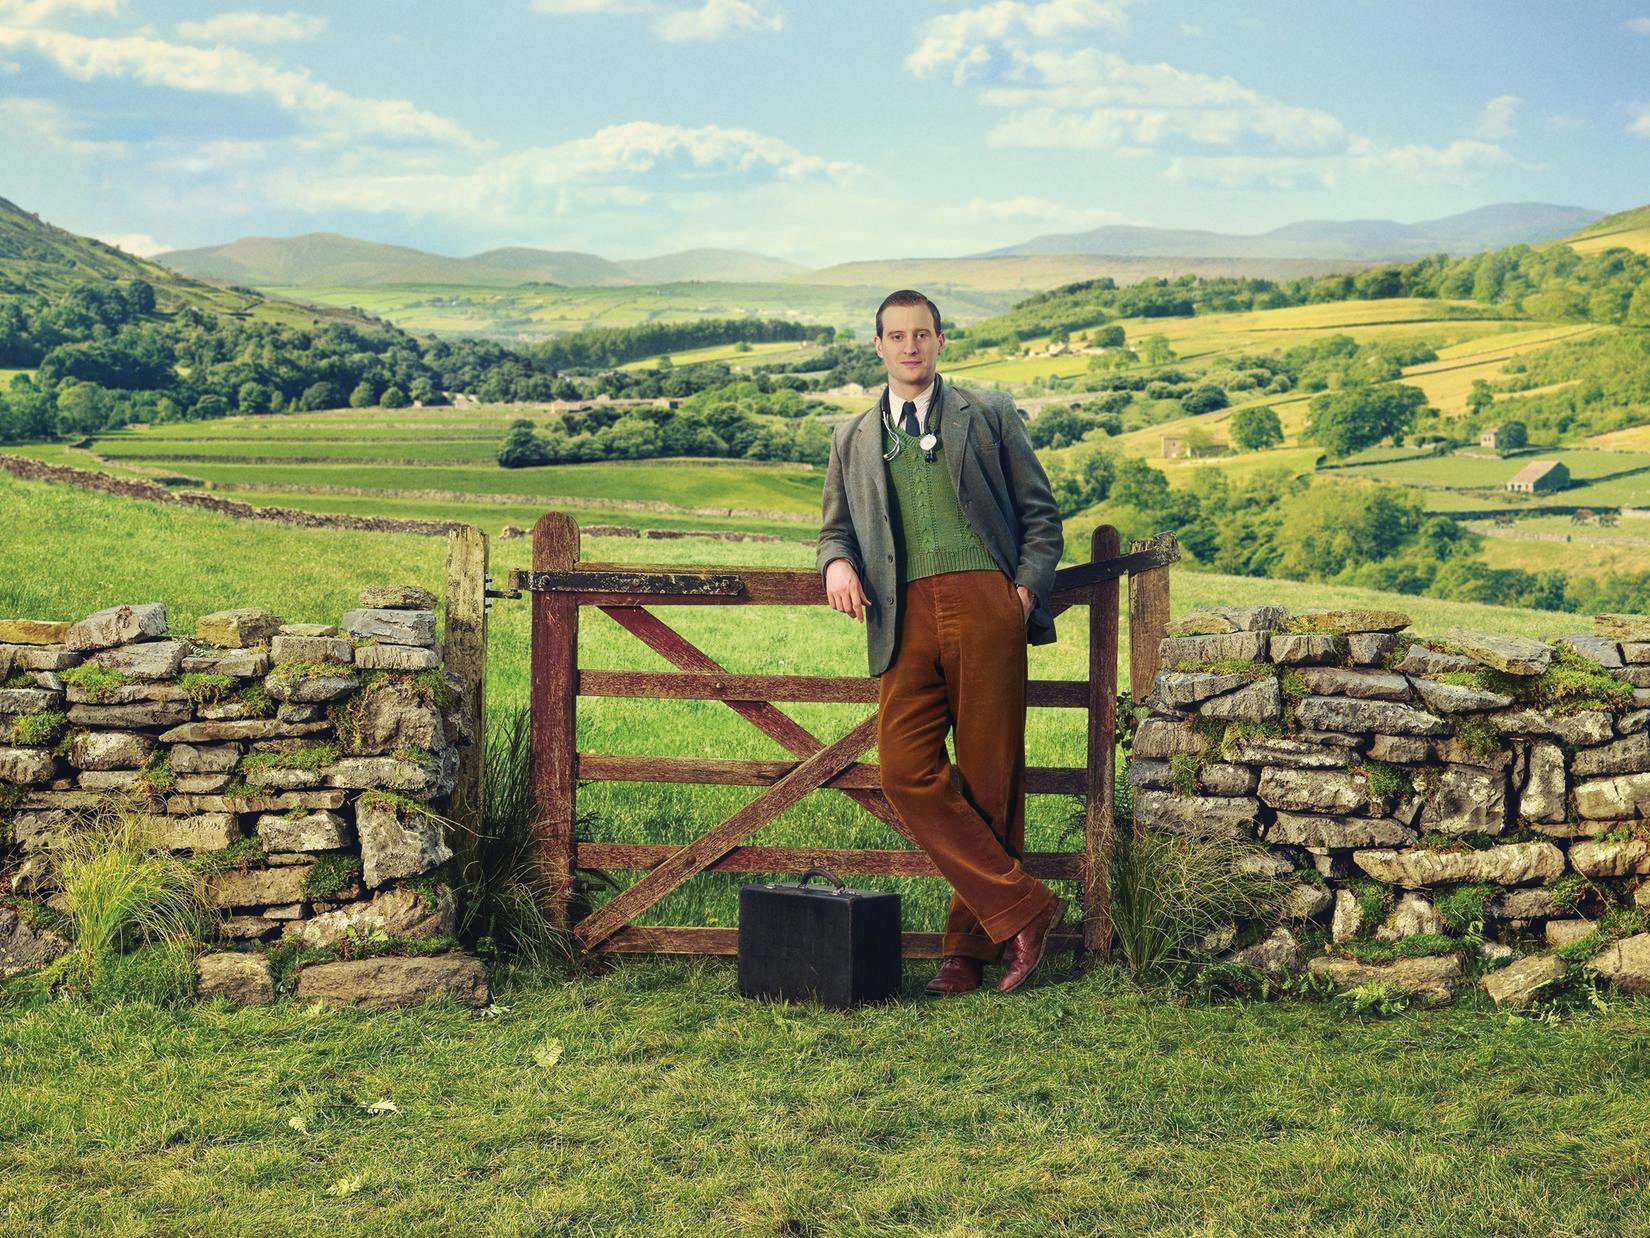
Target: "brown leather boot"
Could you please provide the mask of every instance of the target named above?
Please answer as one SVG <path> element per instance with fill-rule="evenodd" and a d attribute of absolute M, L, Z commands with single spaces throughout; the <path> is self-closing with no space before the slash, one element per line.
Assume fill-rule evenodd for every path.
<path fill-rule="evenodd" d="M 1011 938 L 1008 947 L 1012 954 L 1012 961 L 999 981 L 998 987 L 1001 992 L 1009 992 L 1020 986 L 1042 959 L 1049 936 L 1060 922 L 1066 906 L 1066 900 L 1056 895 L 1035 918 Z"/>
<path fill-rule="evenodd" d="M 938 995 L 946 995 L 970 991 L 981 986 L 984 965 L 981 960 L 963 956 L 946 956 L 926 987 L 926 992 Z"/>

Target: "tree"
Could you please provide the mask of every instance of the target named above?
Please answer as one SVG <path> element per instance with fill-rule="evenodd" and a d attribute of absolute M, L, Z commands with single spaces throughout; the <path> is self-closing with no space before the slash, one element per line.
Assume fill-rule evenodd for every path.
<path fill-rule="evenodd" d="M 536 435 L 534 424 L 530 419 L 519 418 L 512 421 L 504 443 L 498 452 L 497 460 L 502 467 L 513 468 L 543 465 L 550 463 L 550 454 L 546 443 Z"/>
<path fill-rule="evenodd" d="M 297 405 L 299 411 L 311 411 L 335 408 L 339 403 L 337 389 L 329 382 L 315 382 L 307 387 L 299 397 Z"/>
<path fill-rule="evenodd" d="M 1182 411 L 1189 415 L 1202 415 L 1228 406 L 1229 398 L 1222 388 L 1208 383 L 1195 388 L 1181 400 Z"/>
<path fill-rule="evenodd" d="M 1528 445 L 1528 433 L 1526 424 L 1522 421 L 1514 419 L 1501 423 L 1497 433 L 1497 445 L 1499 450 L 1519 449 Z"/>
<path fill-rule="evenodd" d="M 1141 346 L 1141 355 L 1147 365 L 1159 365 L 1166 364 L 1176 359 L 1176 355 L 1166 337 L 1159 334 L 1146 337 Z"/>
<path fill-rule="evenodd" d="M 1482 379 L 1475 379 L 1472 383 L 1466 402 L 1470 413 L 1475 417 L 1482 416 L 1487 409 L 1494 403 L 1494 394 L 1488 383 Z"/>
<path fill-rule="evenodd" d="M 1420 389 L 1402 384 L 1384 384 L 1378 387 L 1355 385 L 1318 395 L 1309 403 L 1304 438 L 1323 447 L 1332 457 L 1343 457 L 1388 438 L 1399 446 L 1421 408 L 1426 407 L 1426 396 Z"/>
<path fill-rule="evenodd" d="M 1239 410 L 1232 416 L 1229 429 L 1231 440 L 1235 448 L 1246 451 L 1264 450 L 1282 444 L 1283 433 L 1280 421 L 1274 410 L 1267 406 L 1251 406 Z"/>
<path fill-rule="evenodd" d="M 370 380 L 363 378 L 354 389 L 349 398 L 349 406 L 355 408 L 370 407 L 378 403 L 378 393 Z"/>
<path fill-rule="evenodd" d="M 379 406 L 388 409 L 396 409 L 406 407 L 408 402 L 407 397 L 398 387 L 392 386 L 385 390 L 379 399 Z"/>

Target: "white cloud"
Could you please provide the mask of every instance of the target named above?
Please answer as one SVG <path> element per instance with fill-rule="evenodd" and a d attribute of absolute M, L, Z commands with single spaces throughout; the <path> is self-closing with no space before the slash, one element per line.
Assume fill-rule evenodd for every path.
<path fill-rule="evenodd" d="M 1623 29 L 1631 33 L 1641 35 L 1650 35 L 1650 17 L 1637 17 L 1624 20 L 1622 24 Z"/>
<path fill-rule="evenodd" d="M 108 77 L 189 92 L 263 97 L 322 131 L 329 140 L 367 136 L 417 140 L 462 146 L 482 145 L 457 123 L 414 106 L 410 101 L 356 97 L 315 80 L 306 70 L 282 69 L 238 49 L 187 47 L 144 35 L 99 38 L 49 30 L 0 26 L 0 49 L 36 52 L 79 81 Z"/>
<path fill-rule="evenodd" d="M 747 0 L 706 0 L 700 8 L 679 10 L 660 15 L 653 23 L 654 32 L 667 41 L 702 41 L 714 39 L 734 30 L 749 30 L 777 32 L 783 28 L 784 20 L 782 16 L 765 12 Z"/>
<path fill-rule="evenodd" d="M 63 17 L 98 16 L 118 16 L 124 8 L 124 0 L 0 0 L 0 23 L 29 26 L 37 25 Z"/>
<path fill-rule="evenodd" d="M 382 171 L 285 172 L 270 191 L 285 202 L 313 211 L 346 210 L 373 213 L 424 213 L 470 220 L 484 215 L 503 220 L 530 219 L 608 205 L 638 205 L 655 200 L 654 192 L 636 179 L 653 173 L 674 180 L 662 203 L 669 207 L 681 186 L 688 188 L 731 175 L 781 182 L 842 181 L 863 171 L 855 165 L 806 154 L 779 139 L 747 129 L 710 125 L 696 128 L 639 121 L 605 127 L 587 137 L 495 157 L 465 169 L 453 170 L 432 164 Z"/>
<path fill-rule="evenodd" d="M 652 11 L 655 7 L 651 0 L 533 0 L 533 10 L 549 15 L 612 15 Z"/>
<path fill-rule="evenodd" d="M 784 17 L 756 0 L 703 0 L 687 7 L 666 4 L 659 0 L 533 0 L 532 6 L 535 11 L 551 16 L 618 15 L 647 14 L 652 16 L 652 28 L 660 38 L 675 42 L 712 40 L 740 30 L 779 32 L 784 26 Z"/>
<path fill-rule="evenodd" d="M 1418 181 L 1447 181 L 1476 168 L 1517 163 L 1514 157 L 1498 145 L 1471 139 L 1458 139 L 1440 147 L 1421 143 L 1386 148 L 1367 139 L 1356 139 L 1349 149 L 1350 163 L 1364 171 L 1392 174 Z"/>
<path fill-rule="evenodd" d="M 85 126 L 71 117 L 53 101 L 35 98 L 14 97 L 0 100 L 0 152 L 7 148 L 6 138 L 29 140 L 31 145 L 43 147 L 55 153 L 84 157 L 123 158 L 128 153 L 125 143 L 87 138 L 81 134 Z"/>
<path fill-rule="evenodd" d="M 238 43 L 269 43 L 306 40 L 317 36 L 327 28 L 327 18 L 290 11 L 281 14 L 244 10 L 220 13 L 204 20 L 180 22 L 177 28 L 179 36 L 190 41 Z"/>
<path fill-rule="evenodd" d="M 1633 105 L 1634 115 L 1627 125 L 1627 132 L 1639 136 L 1650 137 L 1650 104 Z"/>
<path fill-rule="evenodd" d="M 1499 95 L 1488 101 L 1480 115 L 1476 131 L 1479 137 L 1495 141 L 1503 140 L 1515 136 L 1517 132 L 1512 123 L 1514 115 L 1522 100 L 1516 95 Z"/>
<path fill-rule="evenodd" d="M 1004 199 L 973 198 L 960 211 L 965 218 L 982 222 L 1023 224 L 1046 231 L 1076 231 L 1112 224 L 1131 222 L 1130 218 L 1118 211 L 1104 208 L 1074 207 L 1035 195 L 1023 195 Z"/>
<path fill-rule="evenodd" d="M 1335 116 L 1321 110 L 1290 105 L 1264 95 L 1231 79 L 1186 71 L 1164 63 L 1140 64 L 1095 48 L 1071 52 L 1059 50 L 1015 51 L 1015 77 L 1027 84 L 995 86 L 980 93 L 981 102 L 1010 111 L 988 137 L 992 145 L 1086 149 L 1105 149 L 1125 144 L 1158 145 L 1174 137 L 1208 145 L 1230 145 L 1249 137 L 1291 147 L 1328 147 L 1345 140 L 1346 132 Z"/>
<path fill-rule="evenodd" d="M 1030 40 L 1058 39 L 1082 30 L 1107 29 L 1118 32 L 1126 29 L 1128 0 L 1045 0 L 1041 3 L 1027 3 L 1020 0 L 995 0 L 983 6 L 940 15 L 930 20 L 921 41 L 903 62 L 908 71 L 922 79 L 949 70 L 956 85 L 983 73 L 999 59 L 1003 48 Z"/>
<path fill-rule="evenodd" d="M 148 234 L 129 233 L 127 234 L 94 234 L 95 238 L 133 255 L 146 258 L 173 248 L 160 242 Z"/>

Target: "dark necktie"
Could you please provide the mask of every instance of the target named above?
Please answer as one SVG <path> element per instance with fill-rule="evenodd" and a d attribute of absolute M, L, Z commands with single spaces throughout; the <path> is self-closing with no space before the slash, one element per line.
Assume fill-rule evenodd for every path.
<path fill-rule="evenodd" d="M 916 404 L 912 401 L 906 401 L 903 405 L 901 416 L 901 428 L 908 434 L 914 437 L 920 435 L 920 428 L 918 424 Z"/>

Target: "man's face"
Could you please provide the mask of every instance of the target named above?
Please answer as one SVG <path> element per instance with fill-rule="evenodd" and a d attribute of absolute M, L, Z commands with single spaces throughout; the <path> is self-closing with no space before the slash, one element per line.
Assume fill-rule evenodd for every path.
<path fill-rule="evenodd" d="M 882 335 L 874 338 L 877 353 L 885 362 L 891 383 L 897 382 L 914 392 L 920 392 L 933 378 L 945 337 L 943 332 L 935 332 L 933 317 L 926 305 L 889 305 L 882 313 Z"/>

